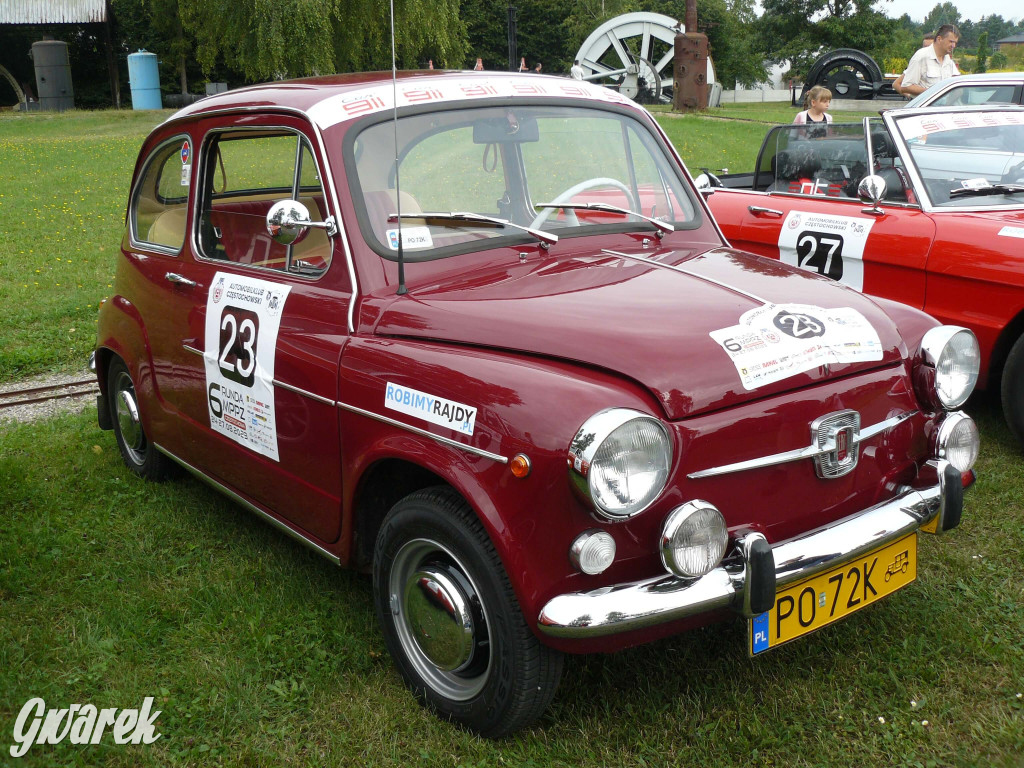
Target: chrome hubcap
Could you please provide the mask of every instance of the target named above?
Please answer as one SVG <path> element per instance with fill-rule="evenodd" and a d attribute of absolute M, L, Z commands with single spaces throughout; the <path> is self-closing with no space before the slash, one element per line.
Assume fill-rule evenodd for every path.
<path fill-rule="evenodd" d="M 440 669 L 453 672 L 460 671 L 468 666 L 472 660 L 474 652 L 474 623 L 469 604 L 469 599 L 457 581 L 457 574 L 448 575 L 440 566 L 425 566 L 411 575 L 406 585 L 404 600 L 407 624 L 411 635 L 427 659 Z"/>
<path fill-rule="evenodd" d="M 449 550 L 436 542 L 424 539 L 415 539 L 404 544 L 394 558 L 389 578 L 389 599 L 396 630 L 406 656 L 426 683 L 441 695 L 453 700 L 467 700 L 478 694 L 486 683 L 491 666 L 491 653 L 486 612 L 477 591 L 465 568 Z"/>
<path fill-rule="evenodd" d="M 145 447 L 145 437 L 140 421 L 138 408 L 135 399 L 133 386 L 127 374 L 121 374 L 115 384 L 115 393 L 114 397 L 118 430 L 124 442 L 126 448 L 136 463 L 142 463 L 143 459 L 142 452 Z"/>

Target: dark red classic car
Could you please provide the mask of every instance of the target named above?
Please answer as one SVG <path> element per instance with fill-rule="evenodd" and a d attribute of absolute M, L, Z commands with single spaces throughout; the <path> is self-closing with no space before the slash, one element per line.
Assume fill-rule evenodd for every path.
<path fill-rule="evenodd" d="M 921 309 L 942 321 L 969 327 L 978 337 L 982 355 L 979 385 L 1000 394 L 1006 420 L 1024 446 L 1024 107 L 995 105 L 888 110 L 879 118 L 821 129 L 782 125 L 768 131 L 752 173 L 718 176 L 708 203 L 730 244 L 837 279 L 860 291 L 896 300 Z M 875 194 L 873 205 L 869 191 L 861 201 L 858 191 L 861 181 L 870 175 Z"/>
<path fill-rule="evenodd" d="M 958 410 L 978 376 L 975 335 L 897 303 L 877 300 L 797 268 L 728 248 L 678 157 L 649 113 L 614 92 L 571 80 L 535 76 L 430 72 L 341 76 L 252 87 L 207 98 L 175 114 L 145 140 L 134 174 L 114 294 L 102 307 L 94 363 L 100 385 L 99 426 L 112 430 L 128 467 L 154 480 L 180 465 L 337 564 L 371 571 L 381 632 L 405 682 L 425 706 L 479 733 L 495 737 L 537 719 L 555 694 L 565 653 L 611 651 L 733 616 L 747 620 L 751 655 L 801 637 L 897 590 L 916 579 L 918 530 L 940 533 L 958 524 L 979 441 L 974 422 Z"/>

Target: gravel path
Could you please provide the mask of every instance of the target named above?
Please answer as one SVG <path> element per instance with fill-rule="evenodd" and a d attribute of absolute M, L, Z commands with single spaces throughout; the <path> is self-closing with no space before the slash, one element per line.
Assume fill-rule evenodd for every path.
<path fill-rule="evenodd" d="M 94 406 L 98 389 L 94 386 L 80 396 L 47 400 L 37 403 L 8 405 L 12 400 L 1 396 L 5 393 L 40 387 L 57 386 L 62 388 L 23 397 L 30 398 L 72 390 L 69 384 L 95 378 L 87 369 L 69 374 L 48 375 L 14 382 L 7 382 L 0 384 L 0 427 L 9 422 L 29 422 L 48 418 L 65 413 L 81 413 L 85 408 Z M 75 387 L 74 391 L 84 391 L 85 387 Z"/>

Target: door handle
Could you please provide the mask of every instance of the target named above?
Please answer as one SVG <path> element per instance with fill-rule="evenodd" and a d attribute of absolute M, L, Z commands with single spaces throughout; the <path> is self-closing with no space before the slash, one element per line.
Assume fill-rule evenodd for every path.
<path fill-rule="evenodd" d="M 760 206 L 750 205 L 752 206 L 748 206 L 748 210 L 751 214 L 757 215 L 762 213 L 766 214 L 770 214 L 777 217 L 782 217 L 785 212 L 778 210 Z"/>
<path fill-rule="evenodd" d="M 197 286 L 197 282 L 189 279 L 177 273 L 170 272 L 165 274 L 165 279 L 172 283 L 193 288 Z"/>

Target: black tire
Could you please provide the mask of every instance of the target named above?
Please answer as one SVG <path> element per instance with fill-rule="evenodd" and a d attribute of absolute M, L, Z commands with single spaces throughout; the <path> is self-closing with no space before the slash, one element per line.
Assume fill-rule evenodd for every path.
<path fill-rule="evenodd" d="M 1024 334 L 1014 344 L 1006 360 L 1001 381 L 1001 402 L 1004 415 L 1009 427 L 1023 449 L 1024 447 Z"/>
<path fill-rule="evenodd" d="M 115 356 L 108 369 L 107 384 L 107 401 L 117 444 L 124 462 L 134 473 L 143 478 L 155 481 L 166 479 L 175 473 L 175 465 L 155 448 L 146 434 L 142 424 L 134 382 L 124 362 Z"/>
<path fill-rule="evenodd" d="M 376 540 L 373 574 L 375 606 L 387 646 L 405 683 L 422 704 L 440 716 L 486 737 L 497 738 L 532 723 L 542 714 L 555 695 L 563 665 L 562 654 L 541 644 L 527 626 L 502 564 L 479 520 L 466 502 L 450 488 L 438 487 L 413 493 L 396 504 L 386 518 Z"/>

